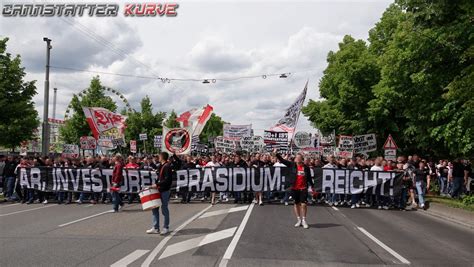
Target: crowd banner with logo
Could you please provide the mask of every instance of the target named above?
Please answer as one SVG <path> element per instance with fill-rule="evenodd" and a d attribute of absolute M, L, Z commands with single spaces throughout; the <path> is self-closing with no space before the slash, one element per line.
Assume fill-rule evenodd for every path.
<path fill-rule="evenodd" d="M 154 138 L 154 147 L 157 148 L 161 148 L 162 142 L 162 136 L 160 135 L 155 135 Z"/>
<path fill-rule="evenodd" d="M 218 136 L 214 138 L 214 144 L 215 150 L 224 153 L 233 153 L 236 149 L 236 143 L 235 141 L 226 139 L 222 136 Z"/>
<path fill-rule="evenodd" d="M 283 117 L 278 121 L 274 127 L 269 130 L 275 131 L 282 130 L 286 132 L 293 133 L 295 130 L 299 115 L 306 97 L 308 82 L 307 82 L 303 90 L 294 103 L 291 104 L 287 109 Z"/>
<path fill-rule="evenodd" d="M 311 135 L 309 133 L 305 132 L 298 132 L 294 135 L 293 140 L 295 145 L 299 148 L 304 148 L 311 147 L 312 145 Z"/>
<path fill-rule="evenodd" d="M 125 121 L 127 117 L 120 114 L 114 113 L 107 109 L 99 107 L 82 107 L 87 121 L 93 133 L 95 138 L 98 139 L 101 134 L 114 128 L 117 128 L 122 135 L 126 127 Z"/>
<path fill-rule="evenodd" d="M 272 151 L 277 148 L 278 152 L 283 153 L 287 152 L 288 148 L 288 133 L 286 132 L 281 132 L 269 131 L 265 130 L 264 133 L 264 142 L 266 146 L 267 151 Z"/>
<path fill-rule="evenodd" d="M 117 144 L 125 146 L 124 132 L 126 127 L 125 120 L 126 122 L 127 117 L 120 114 L 114 113 L 107 109 L 99 107 L 83 107 L 84 114 L 94 136 L 97 140 L 98 145 L 102 148 L 111 149 L 117 147 Z M 121 139 L 122 141 L 117 140 Z"/>
<path fill-rule="evenodd" d="M 366 134 L 364 135 L 357 135 L 353 137 L 353 139 L 354 153 L 358 154 L 359 153 L 365 153 L 375 151 L 377 150 L 377 145 L 376 138 L 375 134 Z"/>
<path fill-rule="evenodd" d="M 83 150 L 95 150 L 97 147 L 97 141 L 94 137 L 90 136 L 83 136 L 81 137 L 80 138 L 80 148 Z"/>
<path fill-rule="evenodd" d="M 62 157 L 69 158 L 78 158 L 79 156 L 79 146 L 74 144 L 64 144 L 63 147 Z"/>
<path fill-rule="evenodd" d="M 234 192 L 253 191 L 257 192 L 266 191 L 285 191 L 290 189 L 291 185 L 296 178 L 296 172 L 290 168 L 268 167 L 255 168 L 229 167 L 219 167 L 215 168 L 185 169 L 174 172 L 172 190 L 179 192 L 183 191 L 202 192 Z M 367 171 L 340 169 L 313 168 L 311 171 L 313 180 L 315 184 L 313 191 L 340 194 L 358 194 L 362 193 L 378 195 L 393 196 L 399 195 L 401 190 L 403 173 L 399 172 Z M 40 167 L 38 168 L 21 168 L 18 175 L 21 187 L 43 191 L 102 192 L 107 192 L 110 187 L 113 169 L 67 168 L 54 168 Z M 142 188 L 151 185 L 157 177 L 156 172 L 148 170 L 131 170 L 123 170 L 124 181 L 121 187 L 121 192 L 137 192 Z"/>
<path fill-rule="evenodd" d="M 130 140 L 130 152 L 135 154 L 136 152 L 137 154 L 137 141 L 135 140 Z"/>
<path fill-rule="evenodd" d="M 163 125 L 162 149 L 162 151 L 167 152 L 170 154 L 182 155 L 183 154 L 189 154 L 191 151 L 191 133 L 189 128 L 169 128 Z"/>
<path fill-rule="evenodd" d="M 223 129 L 223 137 L 228 140 L 232 140 L 237 141 L 244 137 L 248 137 L 252 135 L 252 126 L 251 124 L 247 125 L 240 125 L 224 124 Z"/>
<path fill-rule="evenodd" d="M 265 148 L 265 145 L 264 140 L 262 136 L 250 136 L 246 137 L 242 137 L 242 139 L 240 139 L 240 146 L 243 151 L 252 152 L 263 152 Z"/>

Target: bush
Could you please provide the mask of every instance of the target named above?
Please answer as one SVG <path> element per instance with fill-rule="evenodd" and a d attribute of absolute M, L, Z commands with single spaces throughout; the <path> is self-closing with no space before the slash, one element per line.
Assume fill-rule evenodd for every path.
<path fill-rule="evenodd" d="M 466 196 L 462 198 L 462 201 L 463 205 L 468 206 L 474 205 L 474 195 L 468 195 L 470 196 Z"/>

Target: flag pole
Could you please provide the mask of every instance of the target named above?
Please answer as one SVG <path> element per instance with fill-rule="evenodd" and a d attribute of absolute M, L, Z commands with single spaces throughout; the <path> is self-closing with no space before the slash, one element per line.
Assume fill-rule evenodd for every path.
<path fill-rule="evenodd" d="M 299 119 L 299 117 L 301 113 L 301 108 L 297 116 L 297 118 L 295 124 L 295 126 L 292 137 L 290 141 L 290 152 L 292 155 L 293 151 L 292 144 L 293 144 L 294 138 L 296 132 L 297 126 Z M 305 96 L 303 100 L 303 105 L 304 103 L 305 98 L 306 100 L 307 88 L 308 84 L 309 80 L 309 78 L 306 83 L 305 88 L 304 90 L 306 91 L 305 94 Z"/>

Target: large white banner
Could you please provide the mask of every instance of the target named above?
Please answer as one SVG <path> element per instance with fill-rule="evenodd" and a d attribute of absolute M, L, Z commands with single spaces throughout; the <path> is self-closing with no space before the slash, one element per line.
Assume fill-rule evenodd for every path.
<path fill-rule="evenodd" d="M 240 125 L 224 124 L 223 129 L 223 135 L 225 139 L 230 140 L 235 140 L 235 141 L 239 140 L 244 137 L 248 137 L 251 136 L 252 132 L 252 126 L 251 124 L 247 125 Z"/>

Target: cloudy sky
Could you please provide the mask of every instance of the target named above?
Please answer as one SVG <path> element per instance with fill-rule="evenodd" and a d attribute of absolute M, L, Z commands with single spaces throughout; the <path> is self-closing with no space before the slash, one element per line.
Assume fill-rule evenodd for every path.
<path fill-rule="evenodd" d="M 160 80 L 99 74 L 103 84 L 114 88 L 123 93 L 135 109 L 139 107 L 140 100 L 147 95 L 152 99 L 155 110 L 182 112 L 208 103 L 214 107 L 215 113 L 228 122 L 239 124 L 252 123 L 256 134 L 271 126 L 283 115 L 285 107 L 291 104 L 309 79 L 307 100 L 319 98 L 318 82 L 326 65 L 326 55 L 331 50 L 336 50 L 345 33 L 357 38 L 367 39 L 368 33 L 392 1 L 216 1 L 176 1 L 179 5 L 177 17 L 124 18 L 123 14 L 124 2 L 117 0 L 107 2 L 120 4 L 120 15 L 114 18 L 14 18 L 0 17 L 0 37 L 9 36 L 8 51 L 13 54 L 20 54 L 27 73 L 27 80 L 35 80 L 39 92 L 34 99 L 41 118 L 43 107 L 45 48 L 44 36 L 52 38 L 51 65 L 91 71 L 87 72 L 52 69 L 50 78 L 51 88 L 58 87 L 57 118 L 62 118 L 72 96 L 87 87 L 95 71 L 141 76 L 156 77 L 204 79 L 217 79 L 217 83 L 205 84 L 198 82 L 178 82 L 164 83 Z M 218 79 L 286 72 L 294 73 L 286 79 L 275 77 L 248 79 L 224 82 Z M 307 131 L 313 129 L 302 115 L 297 128 Z M 55 1 L 73 3 L 79 0 Z M 16 1 L 0 0 L 2 4 Z M 22 2 L 44 2 L 31 0 Z"/>

